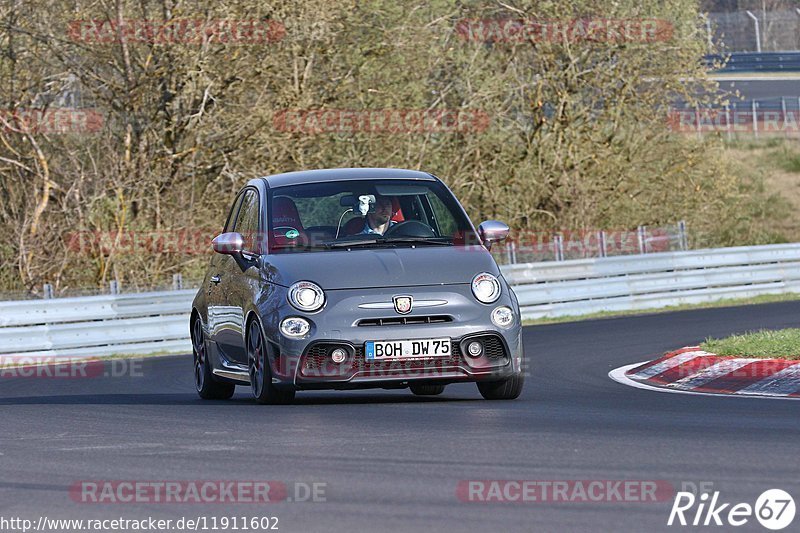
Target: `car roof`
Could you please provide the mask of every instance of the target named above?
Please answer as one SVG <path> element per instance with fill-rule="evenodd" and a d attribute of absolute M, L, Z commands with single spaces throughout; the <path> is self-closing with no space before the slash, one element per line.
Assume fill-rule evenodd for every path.
<path fill-rule="evenodd" d="M 436 181 L 435 177 L 427 172 L 412 170 L 389 168 L 336 168 L 332 169 L 321 169 L 298 171 L 272 175 L 262 178 L 268 183 L 269 187 L 277 187 L 300 184 L 347 180 L 392 179 Z"/>

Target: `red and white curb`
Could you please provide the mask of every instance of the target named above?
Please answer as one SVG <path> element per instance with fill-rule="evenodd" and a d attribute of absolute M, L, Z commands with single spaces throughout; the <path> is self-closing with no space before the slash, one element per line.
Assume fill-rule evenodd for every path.
<path fill-rule="evenodd" d="M 726 357 L 703 351 L 698 347 L 686 347 L 652 361 L 624 366 L 610 372 L 608 376 L 620 383 L 634 387 L 662 392 L 786 399 L 800 399 L 800 362 L 781 359 L 763 359 Z"/>

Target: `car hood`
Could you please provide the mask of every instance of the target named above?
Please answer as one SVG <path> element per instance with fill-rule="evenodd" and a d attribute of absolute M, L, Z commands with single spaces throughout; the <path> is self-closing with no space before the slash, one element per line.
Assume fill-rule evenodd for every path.
<path fill-rule="evenodd" d="M 377 248 L 334 251 L 275 254 L 264 256 L 264 274 L 270 280 L 284 286 L 303 280 L 315 282 L 325 290 L 452 284 L 468 284 L 477 273 L 486 271 L 499 276 L 499 269 L 488 251 L 481 246 L 453 247 L 427 247 Z"/>

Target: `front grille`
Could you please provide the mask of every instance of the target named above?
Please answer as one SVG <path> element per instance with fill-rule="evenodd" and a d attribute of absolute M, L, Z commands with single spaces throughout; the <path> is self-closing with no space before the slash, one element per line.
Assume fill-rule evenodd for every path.
<path fill-rule="evenodd" d="M 304 362 L 304 368 L 311 369 L 318 369 L 322 367 L 328 358 L 331 350 L 341 345 L 318 343 L 309 348 L 305 355 Z"/>
<path fill-rule="evenodd" d="M 373 327 L 378 326 L 413 325 L 442 323 L 453 322 L 453 317 L 446 315 L 432 315 L 430 316 L 405 316 L 382 318 L 373 318 L 358 320 L 357 326 Z"/>

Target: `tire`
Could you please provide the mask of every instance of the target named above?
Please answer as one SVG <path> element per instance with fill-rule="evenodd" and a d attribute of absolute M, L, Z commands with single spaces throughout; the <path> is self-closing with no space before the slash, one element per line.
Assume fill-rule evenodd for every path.
<path fill-rule="evenodd" d="M 445 389 L 445 385 L 427 384 L 411 384 L 409 387 L 411 391 L 414 395 L 421 396 L 433 396 L 441 394 Z"/>
<path fill-rule="evenodd" d="M 214 377 L 208 361 L 206 347 L 204 337 L 204 331 L 201 319 L 198 315 L 192 323 L 191 334 L 193 351 L 194 373 L 196 391 L 201 399 L 213 400 L 228 399 L 233 396 L 235 389 L 235 385 L 226 383 L 217 382 Z"/>
<path fill-rule="evenodd" d="M 478 382 L 477 386 L 480 393 L 485 400 L 512 400 L 518 398 L 522 391 L 524 384 L 524 375 L 520 373 L 512 376 L 504 380 L 493 382 Z"/>
<path fill-rule="evenodd" d="M 253 319 L 248 328 L 247 342 L 248 366 L 253 396 L 258 404 L 291 404 L 296 396 L 294 390 L 279 390 L 272 383 L 272 377 L 265 344 L 259 323 Z"/>

